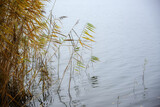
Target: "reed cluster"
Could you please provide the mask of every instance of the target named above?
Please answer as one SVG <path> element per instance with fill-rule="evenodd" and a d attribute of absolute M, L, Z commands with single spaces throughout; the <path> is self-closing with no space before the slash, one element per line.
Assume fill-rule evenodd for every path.
<path fill-rule="evenodd" d="M 50 72 L 48 66 L 48 61 L 49 63 L 54 56 L 56 58 L 55 62 L 59 62 L 60 54 L 60 48 L 67 44 L 67 45 L 71 50 L 70 58 L 66 67 L 64 71 L 60 71 L 58 66 L 56 69 L 56 73 L 58 74 L 59 85 L 59 89 L 66 71 L 70 68 L 74 69 L 74 71 L 78 71 L 76 66 L 83 68 L 82 60 L 83 60 L 82 56 L 78 52 L 81 47 L 89 49 L 92 47 L 87 44 L 87 42 L 94 42 L 94 38 L 92 34 L 95 28 L 92 24 L 88 23 L 85 25 L 84 29 L 80 35 L 77 34 L 74 28 L 78 23 L 78 20 L 68 34 L 63 34 L 60 29 L 60 25 L 58 23 L 66 17 L 64 16 L 57 18 L 53 17 L 52 10 L 47 18 L 44 14 L 44 1 L 48 0 L 1 0 L 0 3 L 0 103 L 2 107 L 9 107 L 7 106 L 16 107 L 27 106 L 28 102 L 31 101 L 34 95 L 32 91 L 33 85 L 37 84 L 37 86 L 41 84 L 42 93 L 47 87 L 51 85 L 52 80 L 50 76 Z M 91 61 L 93 62 L 98 60 L 97 57 L 92 56 Z M 78 64 L 73 67 L 73 60 Z M 60 77 L 58 72 L 63 72 L 63 75 Z M 49 50 L 52 49 L 52 55 L 50 55 Z M 38 79 L 36 75 L 41 75 Z"/>

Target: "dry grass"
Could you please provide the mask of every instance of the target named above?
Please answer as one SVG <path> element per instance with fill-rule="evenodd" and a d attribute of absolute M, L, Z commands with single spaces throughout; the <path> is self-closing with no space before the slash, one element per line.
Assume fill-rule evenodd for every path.
<path fill-rule="evenodd" d="M 59 71 L 59 62 L 58 67 L 56 71 L 59 76 L 59 72 L 63 72 L 63 76 L 58 78 L 60 79 L 59 89 L 62 82 L 66 72 L 70 69 L 75 70 L 73 66 L 73 62 L 82 62 L 83 59 L 79 52 L 79 47 L 88 48 L 92 47 L 88 45 L 84 41 L 94 42 L 92 34 L 95 28 L 92 24 L 88 23 L 84 28 L 83 32 L 79 35 L 75 32 L 74 28 L 78 23 L 77 21 L 69 33 L 69 34 L 65 35 L 60 31 L 60 27 L 57 23 L 61 21 L 64 17 L 57 18 L 57 19 L 53 18 L 52 11 L 47 19 L 43 14 L 43 9 L 44 5 L 41 0 L 1 0 L 0 3 L 0 103 L 2 107 L 9 107 L 7 106 L 16 107 L 26 106 L 31 101 L 35 94 L 32 91 L 34 85 L 39 86 L 40 84 L 42 91 L 43 97 L 45 97 L 45 91 L 52 85 L 51 82 L 52 80 L 50 76 L 50 70 L 48 70 L 48 64 L 54 57 L 58 63 L 60 58 L 59 53 L 60 55 L 59 49 L 67 42 L 68 46 L 71 50 L 70 59 L 64 71 Z M 48 51 L 52 48 L 54 52 L 50 57 Z M 79 63 L 77 66 L 82 67 L 82 64 Z M 71 81 L 70 77 L 69 84 Z M 96 60 L 95 58 L 91 60 Z M 37 77 L 40 75 L 40 78 Z"/>

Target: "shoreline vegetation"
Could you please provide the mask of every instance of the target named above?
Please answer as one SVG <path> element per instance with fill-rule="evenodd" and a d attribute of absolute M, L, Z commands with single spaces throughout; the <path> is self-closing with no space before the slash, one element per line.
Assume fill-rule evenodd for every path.
<path fill-rule="evenodd" d="M 44 14 L 45 14 L 44 8 L 45 6 L 44 2 L 48 2 L 48 0 L 1 0 L 0 3 L 0 101 L 1 107 L 24 107 L 28 106 L 35 96 L 34 91 L 35 87 L 39 90 L 41 90 L 42 99 L 37 99 L 43 107 L 43 101 L 47 98 L 46 90 L 50 88 L 54 83 L 58 81 L 58 87 L 57 91 L 59 92 L 62 81 L 67 71 L 70 75 L 69 80 L 68 92 L 70 92 L 71 79 L 72 75 L 76 72 L 84 71 L 88 68 L 90 63 L 100 60 L 96 57 L 92 55 L 90 59 L 87 64 L 84 64 L 83 54 L 81 56 L 81 51 L 85 49 L 90 51 L 92 47 L 90 44 L 91 42 L 95 42 L 93 34 L 95 33 L 95 28 L 92 24 L 88 23 L 85 25 L 83 30 L 80 35 L 76 33 L 75 27 L 78 23 L 78 20 L 68 34 L 64 34 L 61 31 L 61 21 L 67 16 L 63 16 L 58 18 L 53 17 L 52 11 L 51 9 L 50 14 L 47 18 Z M 64 71 L 60 70 L 60 58 L 61 53 L 60 49 L 64 47 L 66 45 L 70 52 L 68 55 L 69 59 Z M 49 64 L 53 58 L 57 64 L 52 70 Z M 57 79 L 53 80 L 51 74 L 58 75 Z M 52 74 L 54 70 L 55 74 Z M 59 74 L 62 73 L 62 75 Z"/>

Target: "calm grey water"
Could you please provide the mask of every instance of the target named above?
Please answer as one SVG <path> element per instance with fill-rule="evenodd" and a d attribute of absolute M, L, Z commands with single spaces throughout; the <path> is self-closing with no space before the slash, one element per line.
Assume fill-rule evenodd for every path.
<path fill-rule="evenodd" d="M 78 78 L 77 79 L 78 82 L 72 82 L 71 95 L 72 97 L 67 96 L 68 94 L 66 86 L 67 86 L 68 82 L 63 84 L 67 84 L 62 87 L 60 94 L 53 94 L 54 100 L 50 107 L 117 107 L 160 107 L 160 20 L 160 12 L 159 14 L 160 6 L 160 1 L 156 0 L 57 0 L 56 4 L 54 8 L 54 12 L 57 17 L 64 16 L 68 16 L 68 18 L 63 20 L 64 32 L 70 31 L 70 29 L 76 21 L 76 20 L 80 19 L 79 27 L 77 32 L 81 32 L 82 27 L 86 22 L 90 22 L 96 26 L 96 35 L 95 33 L 96 42 L 94 45 L 93 54 L 99 58 L 101 62 L 94 64 L 94 70 L 92 69 L 89 70 L 90 78 L 88 79 L 84 77 Z M 143 70 L 144 72 L 144 85 L 142 80 Z M 50 8 L 53 3 L 52 0 L 48 6 Z"/>

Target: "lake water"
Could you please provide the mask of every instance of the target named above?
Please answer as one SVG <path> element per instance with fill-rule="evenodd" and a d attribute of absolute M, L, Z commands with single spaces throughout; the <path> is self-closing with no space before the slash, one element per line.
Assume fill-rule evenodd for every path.
<path fill-rule="evenodd" d="M 64 82 L 60 93 L 53 92 L 53 102 L 48 106 L 53 107 L 160 107 L 160 20 L 159 22 L 160 16 L 159 10 L 160 2 L 157 0 L 57 0 L 53 11 L 56 17 L 65 16 L 69 17 L 63 20 L 64 32 L 68 32 L 77 20 L 80 19 L 79 27 L 77 32 L 81 32 L 83 25 L 87 22 L 89 22 L 96 26 L 96 35 L 95 33 L 96 42 L 93 46 L 93 54 L 98 57 L 101 61 L 94 64 L 94 69 L 88 69 L 89 77 L 81 76 L 75 80 L 76 82 L 72 81 L 71 92 L 71 96 L 68 95 L 68 90 L 67 86 L 68 82 Z M 51 1 L 48 5 L 49 9 L 53 3 Z M 143 79 L 143 71 L 144 73 L 144 82 Z"/>

